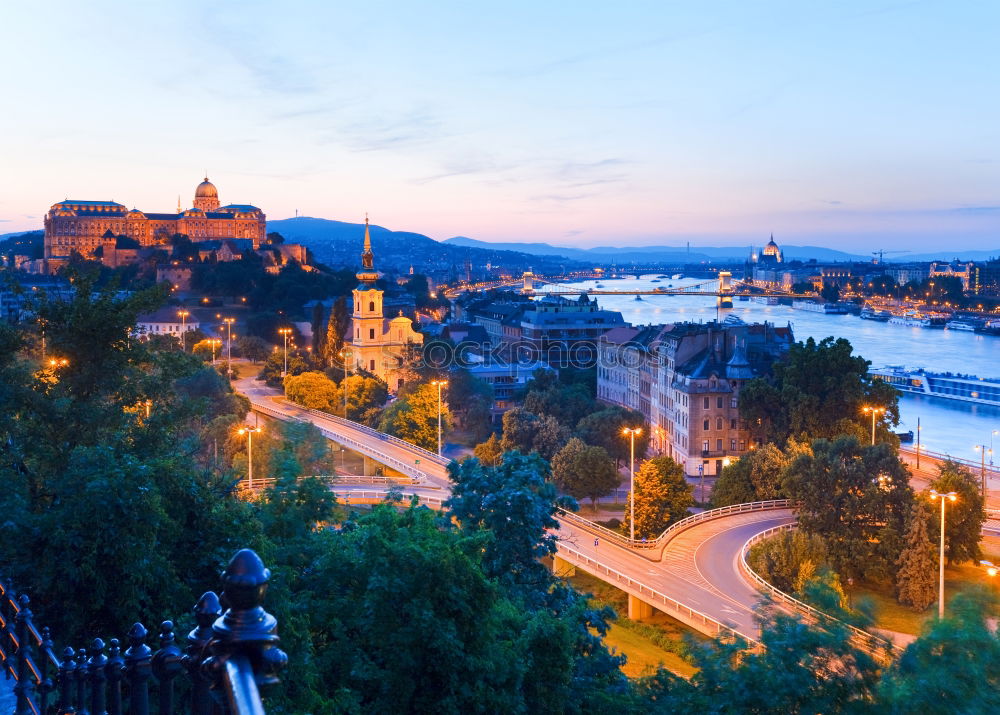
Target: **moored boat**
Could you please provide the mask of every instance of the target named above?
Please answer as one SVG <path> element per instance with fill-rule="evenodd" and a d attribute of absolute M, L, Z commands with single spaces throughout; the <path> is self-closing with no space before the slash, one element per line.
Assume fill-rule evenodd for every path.
<path fill-rule="evenodd" d="M 910 369 L 900 366 L 888 366 L 881 368 L 874 368 L 869 371 L 871 375 L 890 384 L 902 392 L 987 405 L 1000 406 L 1000 378 L 986 378 L 949 372 L 941 373 L 930 372 L 922 368 Z"/>

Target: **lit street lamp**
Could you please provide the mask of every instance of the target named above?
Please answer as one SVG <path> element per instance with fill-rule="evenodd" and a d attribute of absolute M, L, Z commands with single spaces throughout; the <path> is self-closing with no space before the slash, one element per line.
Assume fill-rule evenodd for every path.
<path fill-rule="evenodd" d="M 887 411 L 884 407 L 863 406 L 862 411 L 867 414 L 871 413 L 872 420 L 871 433 L 871 445 L 874 446 L 875 442 L 875 435 L 876 415 L 883 414 Z"/>
<path fill-rule="evenodd" d="M 221 339 L 208 339 L 208 342 L 212 350 L 212 362 L 213 368 L 216 364 L 216 349 L 221 346 Z"/>
<path fill-rule="evenodd" d="M 227 329 L 227 376 L 231 377 L 232 373 L 231 362 L 231 346 L 232 336 L 231 329 L 232 325 L 235 321 L 235 318 L 228 317 L 223 319 L 223 321 L 226 325 Z"/>
<path fill-rule="evenodd" d="M 438 403 L 438 455 L 442 457 L 442 387 L 449 383 L 445 380 L 432 380 L 430 384 L 437 387 Z"/>
<path fill-rule="evenodd" d="M 974 445 L 974 450 L 980 453 L 981 457 L 981 492 L 985 498 L 986 492 L 986 482 L 985 465 L 987 452 L 991 455 L 991 465 L 992 463 L 992 447 L 988 451 L 985 444 Z"/>
<path fill-rule="evenodd" d="M 642 431 L 641 427 L 635 428 L 623 428 L 623 434 L 630 437 L 631 450 L 630 453 L 630 540 L 635 541 L 635 518 L 634 498 L 635 494 L 634 483 L 634 443 L 635 437 L 641 435 Z"/>
<path fill-rule="evenodd" d="M 252 453 L 252 434 L 261 432 L 260 427 L 251 428 L 247 427 L 238 429 L 238 434 L 247 436 L 248 444 L 248 489 L 253 490 L 253 476 Z"/>
<path fill-rule="evenodd" d="M 288 346 L 288 337 L 291 332 L 291 328 L 282 328 L 277 331 L 283 336 L 284 346 L 284 358 L 282 376 L 283 377 L 287 376 L 288 360 L 287 352 Z"/>
<path fill-rule="evenodd" d="M 935 490 L 930 489 L 930 498 L 933 500 L 939 498 L 941 499 L 941 521 L 940 542 L 939 565 L 939 619 L 943 619 L 944 615 L 944 586 L 945 532 L 945 507 L 946 499 L 955 502 L 958 496 L 956 492 L 940 493 Z"/>
<path fill-rule="evenodd" d="M 987 560 L 980 560 L 980 565 L 985 567 L 988 575 L 992 577 L 996 576 L 998 572 L 998 567 L 991 562 Z"/>
<path fill-rule="evenodd" d="M 348 415 L 348 404 L 346 382 L 349 372 L 349 360 L 352 356 L 352 352 L 348 350 L 341 350 L 339 354 L 342 358 L 344 369 L 344 381 L 342 385 L 344 397 L 344 418 L 347 419 Z"/>
<path fill-rule="evenodd" d="M 181 336 L 182 338 L 182 351 L 186 352 L 186 318 L 190 315 L 189 311 L 185 310 L 181 310 L 176 314 L 181 318 L 182 324 Z"/>

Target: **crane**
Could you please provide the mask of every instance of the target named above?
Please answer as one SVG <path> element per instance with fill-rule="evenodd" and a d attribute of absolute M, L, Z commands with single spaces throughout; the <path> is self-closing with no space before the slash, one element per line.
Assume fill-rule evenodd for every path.
<path fill-rule="evenodd" d="M 871 252 L 873 256 L 878 256 L 878 260 L 872 260 L 877 266 L 883 263 L 883 254 L 906 253 L 911 252 L 907 250 L 903 250 L 885 251 L 881 249 L 880 250 Z"/>

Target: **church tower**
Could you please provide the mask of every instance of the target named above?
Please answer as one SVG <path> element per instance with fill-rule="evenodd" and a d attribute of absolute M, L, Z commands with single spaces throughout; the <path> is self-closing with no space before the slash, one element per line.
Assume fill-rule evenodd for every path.
<path fill-rule="evenodd" d="M 353 292 L 352 340 L 355 366 L 374 374 L 382 374 L 381 358 L 384 328 L 383 303 L 383 291 L 376 288 L 375 283 L 380 276 L 374 268 L 374 258 L 371 244 L 369 223 L 366 215 L 365 223 L 364 246 L 362 254 L 362 270 L 356 274 L 360 284 Z"/>

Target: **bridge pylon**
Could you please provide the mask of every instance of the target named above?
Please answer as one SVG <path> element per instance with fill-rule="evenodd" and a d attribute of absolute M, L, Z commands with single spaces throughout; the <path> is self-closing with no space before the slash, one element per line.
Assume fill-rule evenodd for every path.
<path fill-rule="evenodd" d="M 525 271 L 522 276 L 523 282 L 522 293 L 534 293 L 534 275 L 532 271 Z"/>
<path fill-rule="evenodd" d="M 733 289 L 731 282 L 732 275 L 730 271 L 720 271 L 718 275 L 719 279 L 719 289 L 718 302 L 720 307 L 725 308 L 733 308 L 733 303 L 732 297 Z"/>

